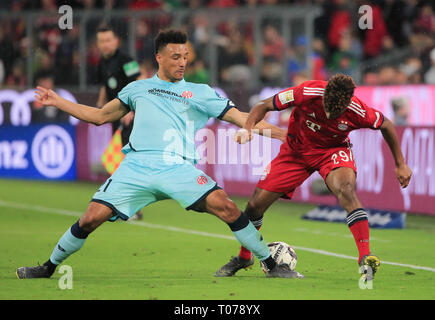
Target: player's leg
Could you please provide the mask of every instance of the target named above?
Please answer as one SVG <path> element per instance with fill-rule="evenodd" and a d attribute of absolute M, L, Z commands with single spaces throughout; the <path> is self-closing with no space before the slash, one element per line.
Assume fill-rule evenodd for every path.
<path fill-rule="evenodd" d="M 289 270 L 284 270 L 283 266 L 276 266 L 275 261 L 271 258 L 269 248 L 258 231 L 250 221 L 246 214 L 242 213 L 235 203 L 229 199 L 227 194 L 218 186 L 216 182 L 200 170 L 194 167 L 192 163 L 186 160 L 177 165 L 173 165 L 167 170 L 163 170 L 155 184 L 155 188 L 169 197 L 177 201 L 180 205 L 188 210 L 194 210 L 200 212 L 207 212 L 214 215 L 226 223 L 230 228 L 238 241 L 244 246 L 248 248 L 254 253 L 270 272 L 265 273 L 268 276 L 281 277 L 298 277 L 298 274 Z"/>
<path fill-rule="evenodd" d="M 91 202 L 83 216 L 65 232 L 56 245 L 49 259 L 42 266 L 30 267 L 21 267 L 17 269 L 16 274 L 19 279 L 32 278 L 49 278 L 54 272 L 57 266 L 75 252 L 81 249 L 89 234 L 97 228 L 103 223 L 108 220 L 113 216 L 112 209 L 102 204 L 94 202 Z"/>
<path fill-rule="evenodd" d="M 122 125 L 121 137 L 122 145 L 124 146 L 129 143 L 130 134 L 131 134 L 133 126 L 134 120 L 133 118 L 128 124 L 124 123 Z M 128 220 L 141 220 L 143 219 L 143 215 L 140 209 Z M 129 117 L 132 115 L 128 114 L 127 116 Z M 123 122 L 124 118 L 120 121 Z"/>
<path fill-rule="evenodd" d="M 291 271 L 287 266 L 281 265 L 277 265 L 275 261 L 271 256 L 267 244 L 261 235 L 249 219 L 246 214 L 240 211 L 233 201 L 229 199 L 226 193 L 222 190 L 215 190 L 208 195 L 198 206 L 199 211 L 205 211 L 214 215 L 223 221 L 227 223 L 237 240 L 245 247 L 252 251 L 255 255 L 267 269 L 266 276 L 269 277 L 292 278 L 302 278 L 303 276 L 295 271 Z"/>
<path fill-rule="evenodd" d="M 271 192 L 257 187 L 254 192 L 254 194 L 248 203 L 244 212 L 257 230 L 261 229 L 264 213 L 272 203 L 282 196 L 282 193 Z M 236 256 L 231 257 L 230 261 L 216 271 L 215 276 L 220 277 L 225 277 L 232 276 L 241 269 L 250 269 L 254 263 L 254 258 L 251 251 L 242 245 L 239 254 Z"/>
<path fill-rule="evenodd" d="M 237 206 L 222 189 L 212 191 L 203 201 L 202 201 L 195 206 L 192 210 L 207 212 L 213 214 L 228 225 L 239 242 L 246 247 L 252 250 L 257 257 L 266 264 L 269 269 L 275 268 L 276 262 L 270 257 L 270 253 L 266 243 L 261 236 L 258 231 L 253 225 L 245 213 L 241 212 Z"/>
<path fill-rule="evenodd" d="M 347 224 L 354 237 L 359 254 L 358 264 L 362 265 L 369 265 L 372 269 L 373 274 L 378 270 L 380 263 L 379 259 L 377 256 L 370 254 L 368 216 L 356 194 L 356 174 L 353 168 L 345 167 L 341 167 L 333 170 L 328 174 L 325 180 L 326 184 L 337 198 L 339 203 L 348 214 L 347 217 Z"/>
<path fill-rule="evenodd" d="M 81 248 L 86 240 L 88 235 L 106 221 L 114 221 L 119 218 L 126 220 L 133 216 L 139 209 L 157 200 L 154 194 L 148 191 L 147 184 L 153 171 L 140 168 L 137 162 L 133 155 L 128 154 L 119 167 L 101 186 L 94 195 L 84 215 L 73 225 L 67 230 L 56 245 L 49 260 L 42 266 L 18 268 L 17 273 L 18 278 L 33 278 L 50 277 L 57 265 L 64 261 L 67 257 Z"/>
<path fill-rule="evenodd" d="M 269 207 L 278 199 L 284 195 L 283 193 L 279 192 L 274 192 L 270 191 L 257 187 L 254 192 L 253 196 L 251 198 L 248 202 L 244 212 L 245 212 L 250 220 L 259 231 L 263 223 L 263 218 L 264 214 Z M 247 249 L 242 246 L 239 253 L 239 258 L 245 260 L 251 260 L 253 254 Z"/>

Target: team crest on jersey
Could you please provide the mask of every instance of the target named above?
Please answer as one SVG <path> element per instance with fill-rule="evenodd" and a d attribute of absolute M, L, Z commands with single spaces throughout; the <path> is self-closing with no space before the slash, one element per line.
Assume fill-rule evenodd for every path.
<path fill-rule="evenodd" d="M 202 175 L 197 178 L 197 183 L 201 185 L 203 185 L 207 183 L 208 181 L 208 179 L 204 176 Z"/>
<path fill-rule="evenodd" d="M 190 91 L 183 91 L 181 95 L 183 96 L 181 97 L 187 98 L 191 98 L 193 97 L 193 93 Z"/>
<path fill-rule="evenodd" d="M 348 125 L 347 122 L 341 121 L 338 125 L 338 129 L 342 131 L 346 131 L 348 129 Z"/>
<path fill-rule="evenodd" d="M 281 103 L 281 104 L 285 104 L 290 102 L 293 101 L 294 101 L 294 97 L 293 90 L 289 90 L 282 92 L 278 94 L 278 97 Z"/>

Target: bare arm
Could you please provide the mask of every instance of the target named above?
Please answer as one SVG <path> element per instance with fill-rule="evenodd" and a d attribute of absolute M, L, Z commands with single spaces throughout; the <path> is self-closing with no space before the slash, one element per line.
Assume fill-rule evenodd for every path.
<path fill-rule="evenodd" d="M 267 112 L 274 110 L 273 101 L 273 97 L 270 97 L 259 102 L 252 108 L 247 118 L 242 127 L 236 134 L 234 138 L 237 142 L 242 144 L 247 142 L 252 139 L 252 134 L 251 130 L 254 128 L 258 128 L 258 126 L 263 127 L 263 123 L 268 123 L 263 120 Z M 282 131 L 278 135 L 280 140 L 285 141 L 286 133 L 283 129 L 278 129 Z"/>
<path fill-rule="evenodd" d="M 412 172 L 406 163 L 400 147 L 396 131 L 393 124 L 389 119 L 385 117 L 383 123 L 380 128 L 383 136 L 391 151 L 394 158 L 395 164 L 395 172 L 400 184 L 403 188 L 407 187 L 411 178 Z"/>
<path fill-rule="evenodd" d="M 272 111 L 274 110 L 273 101 L 273 96 L 271 97 L 263 100 L 257 103 L 251 110 L 243 128 L 249 131 L 254 128 L 255 128 L 256 124 L 263 120 L 268 111 Z"/>
<path fill-rule="evenodd" d="M 107 102 L 107 99 L 106 90 L 104 86 L 102 86 L 100 90 L 97 102 L 97 106 L 100 108 Z"/>
<path fill-rule="evenodd" d="M 50 106 L 54 106 L 63 111 L 83 121 L 97 125 L 101 125 L 105 123 L 113 122 L 122 118 L 129 110 L 122 104 L 120 100 L 116 98 L 105 104 L 101 109 L 92 107 L 85 105 L 74 103 L 59 96 L 53 90 L 49 90 L 39 86 L 38 85 L 35 97 L 36 101 L 44 105 Z"/>
<path fill-rule="evenodd" d="M 286 130 L 282 129 L 263 120 L 260 120 L 254 127 L 254 129 L 257 129 L 259 134 L 262 135 L 281 140 L 281 141 L 285 141 L 286 137 Z M 232 108 L 223 116 L 222 120 L 232 123 L 242 128 L 244 127 L 248 118 L 249 114 L 244 112 L 240 112 L 237 108 Z"/>

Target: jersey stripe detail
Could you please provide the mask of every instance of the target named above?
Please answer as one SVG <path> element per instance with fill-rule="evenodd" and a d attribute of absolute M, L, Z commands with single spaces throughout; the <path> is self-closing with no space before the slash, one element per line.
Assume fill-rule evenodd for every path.
<path fill-rule="evenodd" d="M 304 95 L 323 96 L 324 94 L 324 88 L 316 88 L 304 87 L 303 94 Z"/>
<path fill-rule="evenodd" d="M 322 88 L 318 88 L 304 87 L 304 92 L 305 90 L 308 91 L 323 91 L 326 89 Z"/>
<path fill-rule="evenodd" d="M 303 95 L 311 95 L 318 96 L 322 96 L 325 94 L 321 93 L 305 93 L 304 91 Z"/>
<path fill-rule="evenodd" d="M 364 113 L 365 113 L 365 111 L 360 105 L 353 101 L 351 101 L 351 105 L 352 105 L 357 109 L 358 109 Z"/>
<path fill-rule="evenodd" d="M 349 109 L 353 111 L 362 117 L 365 118 L 365 113 L 361 112 L 361 110 L 357 109 L 352 105 L 349 105 L 348 108 Z"/>

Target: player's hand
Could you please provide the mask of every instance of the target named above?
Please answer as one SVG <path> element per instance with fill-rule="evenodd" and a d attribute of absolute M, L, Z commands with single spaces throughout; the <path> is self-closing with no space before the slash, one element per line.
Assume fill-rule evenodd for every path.
<path fill-rule="evenodd" d="M 60 97 L 56 94 L 53 90 L 44 88 L 40 86 L 38 86 L 36 91 L 35 92 L 35 101 L 45 106 L 54 106 L 56 107 Z"/>
<path fill-rule="evenodd" d="M 240 144 L 244 144 L 252 140 L 252 133 L 246 129 L 242 128 L 243 129 L 239 129 L 235 134 L 233 140 Z"/>
<path fill-rule="evenodd" d="M 400 184 L 402 188 L 406 188 L 408 185 L 410 181 L 412 174 L 412 172 L 408 166 L 405 163 L 395 168 L 395 172 Z"/>

